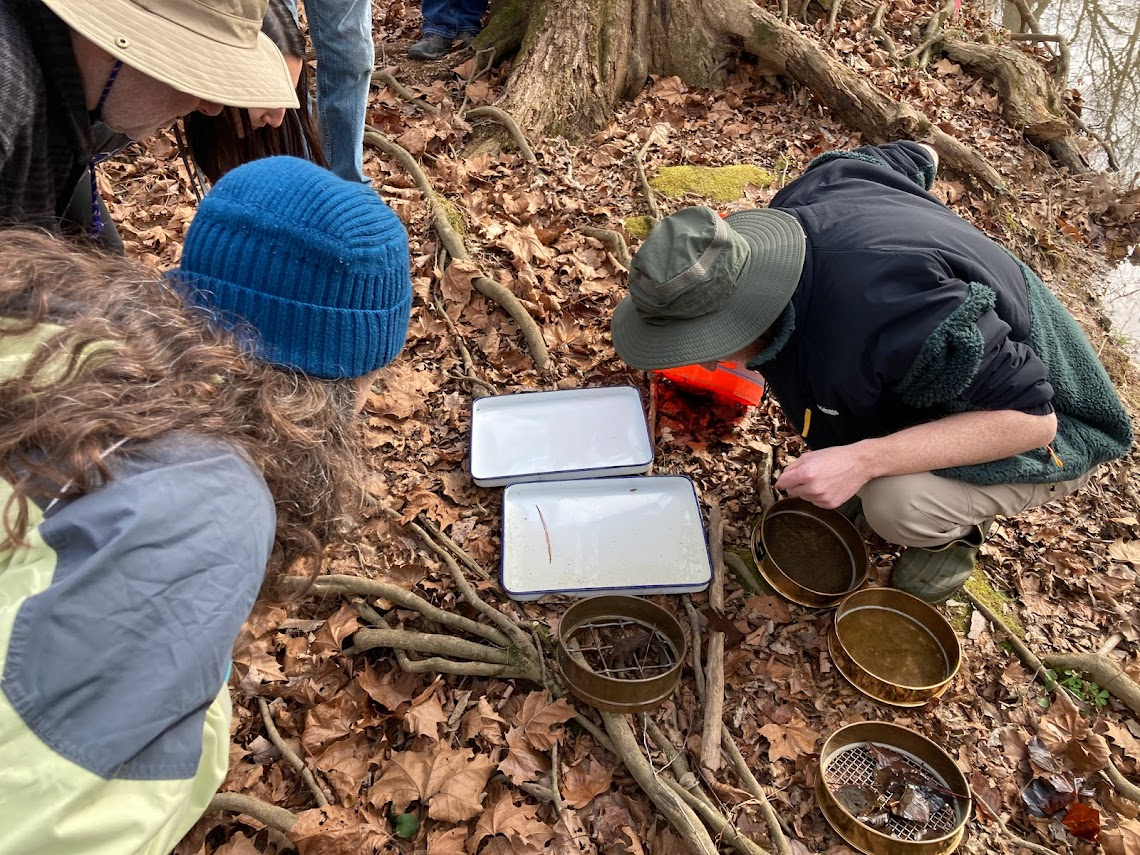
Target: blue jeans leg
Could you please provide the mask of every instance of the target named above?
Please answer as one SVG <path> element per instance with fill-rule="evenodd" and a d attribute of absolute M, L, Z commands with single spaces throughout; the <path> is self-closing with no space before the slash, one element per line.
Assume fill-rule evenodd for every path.
<path fill-rule="evenodd" d="M 452 39 L 462 32 L 478 32 L 481 28 L 481 22 L 487 7 L 487 0 L 422 0 L 423 35 L 436 34 Z"/>
<path fill-rule="evenodd" d="M 371 76 L 375 60 L 372 32 L 372 0 L 309 0 L 305 4 L 310 32 L 317 59 L 317 108 L 322 141 L 332 171 L 344 179 L 363 182 L 363 137 Z"/>

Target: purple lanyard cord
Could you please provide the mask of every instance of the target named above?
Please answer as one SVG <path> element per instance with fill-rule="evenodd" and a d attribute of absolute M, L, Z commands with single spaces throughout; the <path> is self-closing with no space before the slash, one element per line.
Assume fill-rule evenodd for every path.
<path fill-rule="evenodd" d="M 101 236 L 105 227 L 101 216 L 95 166 L 110 157 L 110 153 L 96 153 L 90 159 L 88 169 L 90 179 L 92 216 L 89 237 L 94 240 Z M 93 122 L 101 117 L 103 107 L 111 89 L 123 65 L 122 61 L 116 60 L 111 70 L 96 107 L 92 114 Z"/>

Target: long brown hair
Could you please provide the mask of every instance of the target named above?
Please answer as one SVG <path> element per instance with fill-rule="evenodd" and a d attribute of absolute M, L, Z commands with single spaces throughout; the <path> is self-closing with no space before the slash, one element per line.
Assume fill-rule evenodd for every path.
<path fill-rule="evenodd" d="M 181 432 L 231 441 L 263 473 L 277 509 L 277 537 L 271 569 L 279 569 L 299 558 L 317 554 L 320 545 L 342 531 L 364 501 L 352 381 L 326 381 L 271 366 L 245 354 L 232 336 L 212 326 L 205 312 L 187 307 L 173 287 L 136 263 L 77 248 L 49 236 L 25 230 L 0 231 L 0 341 L 49 322 L 62 327 L 16 377 L 0 381 L 0 474 L 15 490 L 3 512 L 7 545 L 21 544 L 28 522 L 28 501 L 32 498 L 72 498 L 95 490 L 111 477 L 110 461 L 137 448 L 139 443 Z M 118 443 L 123 444 L 104 460 L 103 454 Z"/>
<path fill-rule="evenodd" d="M 226 108 L 215 117 L 192 112 L 184 118 L 187 154 L 211 183 L 215 183 L 223 174 L 240 165 L 255 159 L 276 155 L 289 155 L 306 159 L 323 166 L 328 165 L 322 149 L 315 122 L 309 109 L 310 82 L 304 38 L 291 13 L 282 0 L 270 0 L 263 23 L 262 29 L 283 55 L 301 59 L 301 70 L 296 89 L 300 108 L 287 110 L 280 128 L 265 127 L 254 129 L 250 123 L 248 111 L 240 108 Z"/>

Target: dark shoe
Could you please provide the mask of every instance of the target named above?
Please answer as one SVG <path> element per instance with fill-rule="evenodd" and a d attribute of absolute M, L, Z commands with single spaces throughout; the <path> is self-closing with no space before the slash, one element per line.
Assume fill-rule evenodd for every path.
<path fill-rule="evenodd" d="M 457 37 L 460 43 L 460 46 L 464 48 L 469 47 L 474 40 L 479 35 L 479 31 L 463 31 L 458 33 Z"/>
<path fill-rule="evenodd" d="M 421 60 L 433 60 L 442 58 L 451 52 L 453 39 L 436 34 L 428 34 L 408 49 L 409 58 Z"/>
<path fill-rule="evenodd" d="M 972 527 L 965 537 L 937 547 L 927 548 L 907 547 L 900 556 L 890 578 L 890 586 L 908 593 L 934 605 L 943 603 L 965 583 L 974 571 L 978 551 L 994 520 L 990 519 Z"/>

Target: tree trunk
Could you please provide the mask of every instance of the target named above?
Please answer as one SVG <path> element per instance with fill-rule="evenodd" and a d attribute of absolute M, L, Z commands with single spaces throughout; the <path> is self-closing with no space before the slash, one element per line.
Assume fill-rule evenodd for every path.
<path fill-rule="evenodd" d="M 719 85 L 718 68 L 728 51 L 709 30 L 697 3 L 692 0 L 534 0 L 524 12 L 514 0 L 503 5 L 504 20 L 512 22 L 508 28 L 493 17 L 484 41 L 506 49 L 519 14 L 528 15 L 528 23 L 511 76 L 503 106 L 523 128 L 537 135 L 556 134 L 578 139 L 612 123 L 614 106 L 641 91 L 648 74 L 677 75 L 694 87 Z"/>
<path fill-rule="evenodd" d="M 906 137 L 928 141 L 940 152 L 944 166 L 974 179 L 989 189 L 1002 188 L 1001 176 L 975 152 L 939 129 L 913 107 L 892 98 L 750 0 L 538 0 L 523 8 L 521 0 L 505 0 L 502 14 L 512 21 L 528 17 L 518 56 L 506 88 L 504 107 L 533 137 L 554 134 L 583 138 L 612 122 L 614 105 L 642 89 L 647 74 L 676 75 L 695 88 L 719 85 L 725 58 L 743 52 L 757 57 L 760 72 L 783 75 L 810 89 L 838 118 L 859 131 L 871 143 Z M 485 37 L 497 38 L 494 18 Z"/>

